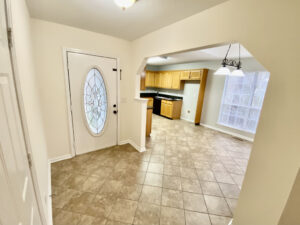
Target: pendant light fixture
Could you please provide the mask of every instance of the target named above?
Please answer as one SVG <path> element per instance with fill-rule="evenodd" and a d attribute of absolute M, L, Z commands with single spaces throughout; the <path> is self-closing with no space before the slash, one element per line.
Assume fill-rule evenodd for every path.
<path fill-rule="evenodd" d="M 115 4 L 124 10 L 131 7 L 136 1 L 137 0 L 114 0 Z"/>
<path fill-rule="evenodd" d="M 228 54 L 231 47 L 231 44 L 230 44 L 226 54 L 225 57 L 222 62 L 222 66 L 213 74 L 218 75 L 227 75 L 232 76 L 243 77 L 244 75 L 243 71 L 241 69 L 240 52 L 240 43 L 239 46 L 239 59 L 238 61 L 232 60 L 227 59 Z M 236 67 L 236 68 L 232 73 L 230 70 L 228 67 L 228 66 L 232 67 Z"/>

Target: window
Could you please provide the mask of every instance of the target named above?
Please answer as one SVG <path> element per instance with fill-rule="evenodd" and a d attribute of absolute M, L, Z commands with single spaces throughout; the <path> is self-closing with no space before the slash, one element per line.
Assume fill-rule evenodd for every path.
<path fill-rule="evenodd" d="M 97 69 L 93 68 L 89 72 L 86 78 L 84 86 L 84 107 L 85 115 L 88 127 L 93 134 L 96 135 L 100 134 L 104 127 L 106 121 L 107 111 L 107 96 L 105 84 L 103 78 L 101 74 Z"/>
<path fill-rule="evenodd" d="M 223 96 L 221 104 L 218 123 L 225 126 L 248 132 L 255 133 L 257 126 L 267 86 L 269 79 L 269 72 L 249 72 L 245 73 L 245 77 L 237 77 L 227 76 L 224 87 Z"/>

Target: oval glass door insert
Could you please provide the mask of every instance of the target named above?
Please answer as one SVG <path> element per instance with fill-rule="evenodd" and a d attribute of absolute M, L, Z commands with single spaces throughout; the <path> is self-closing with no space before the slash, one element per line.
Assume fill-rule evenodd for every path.
<path fill-rule="evenodd" d="M 94 68 L 89 71 L 85 81 L 84 88 L 84 107 L 85 115 L 88 127 L 92 133 L 92 134 L 97 135 L 103 131 L 107 117 L 107 95 L 105 83 L 103 78 L 99 70 Z"/>

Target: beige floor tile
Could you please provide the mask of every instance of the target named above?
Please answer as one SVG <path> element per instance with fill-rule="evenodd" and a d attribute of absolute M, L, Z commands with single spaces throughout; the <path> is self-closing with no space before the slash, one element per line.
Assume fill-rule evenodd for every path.
<path fill-rule="evenodd" d="M 53 217 L 54 225 L 98 225 L 102 224 L 115 225 L 129 225 L 133 222 L 144 225 L 149 225 L 150 221 L 154 221 L 153 224 L 184 224 L 189 225 L 194 224 L 201 225 L 207 223 L 207 215 L 193 210 L 203 211 L 207 205 L 211 220 L 213 225 L 227 224 L 236 206 L 239 190 L 241 186 L 251 150 L 251 143 L 238 141 L 227 135 L 180 120 L 170 120 L 153 114 L 152 134 L 146 141 L 147 152 L 140 153 L 128 144 L 120 146 L 116 146 L 78 156 L 74 158 L 51 164 Z M 123 221 L 108 218 L 118 197 L 120 201 L 130 202 L 140 200 L 135 205 L 139 204 L 134 216 L 132 207 L 120 207 L 111 215 L 122 218 L 125 214 Z M 220 194 L 220 190 L 212 182 L 218 182 L 222 188 L 222 192 L 227 198 L 212 196 Z M 183 206 L 190 209 L 184 211 L 179 208 L 182 204 L 179 195 L 181 189 L 187 194 L 182 194 Z M 204 193 L 204 204 L 201 198 L 202 188 Z M 162 204 L 169 205 L 174 207 L 160 206 Z M 125 213 L 127 209 L 131 213 Z"/>
<path fill-rule="evenodd" d="M 194 212 L 185 210 L 185 213 L 186 225 L 211 225 L 209 216 L 207 215 L 209 214 Z"/>
<path fill-rule="evenodd" d="M 150 163 L 159 163 L 163 164 L 164 162 L 164 155 L 158 155 L 152 154 L 150 158 Z"/>
<path fill-rule="evenodd" d="M 126 199 L 131 200 L 138 201 L 139 198 L 142 190 L 142 185 L 138 184 L 134 184 L 132 185 L 128 185 L 122 186 L 122 187 L 118 195 L 118 197 L 122 199 Z"/>
<path fill-rule="evenodd" d="M 163 189 L 162 194 L 162 205 L 165 206 L 176 208 L 183 208 L 183 198 L 182 193 L 183 192 L 174 190 L 168 189 Z"/>
<path fill-rule="evenodd" d="M 153 173 L 163 174 L 164 165 L 160 163 L 151 163 L 150 161 L 148 168 L 148 172 Z"/>
<path fill-rule="evenodd" d="M 212 225 L 228 225 L 231 220 L 231 218 L 230 217 L 226 217 L 213 215 L 209 215 L 210 217 L 210 219 L 212 223 Z"/>
<path fill-rule="evenodd" d="M 127 223 L 131 224 L 133 221 L 137 207 L 138 203 L 137 201 L 134 201 L 122 199 L 118 199 L 114 205 L 111 212 L 109 216 L 109 219 L 112 220 Z"/>
<path fill-rule="evenodd" d="M 99 192 L 100 194 L 114 196 L 118 195 L 118 194 L 120 191 L 122 187 L 122 182 L 117 180 L 106 180 L 102 186 L 102 187 Z"/>
<path fill-rule="evenodd" d="M 239 197 L 240 191 L 239 187 L 235 184 L 231 184 L 219 183 L 219 184 L 224 196 L 227 198 L 235 198 L 237 199 Z"/>
<path fill-rule="evenodd" d="M 100 217 L 107 218 L 110 213 L 112 209 L 112 207 L 116 200 L 116 198 L 110 196 L 97 194 L 93 201 L 91 202 L 87 205 L 85 205 L 86 210 L 85 208 L 84 214 L 96 217 Z"/>
<path fill-rule="evenodd" d="M 203 195 L 193 193 L 183 192 L 184 208 L 186 210 L 188 210 L 200 212 L 207 213 L 207 210 L 203 196 Z"/>
<path fill-rule="evenodd" d="M 144 184 L 142 191 L 139 201 L 144 202 L 151 203 L 159 205 L 161 204 L 161 202 L 162 188 L 158 187 L 151 186 L 145 185 Z"/>
<path fill-rule="evenodd" d="M 185 168 L 181 167 L 180 169 L 181 173 L 181 177 L 185 178 L 194 179 L 198 179 L 196 172 L 196 170 L 191 168 Z"/>
<path fill-rule="evenodd" d="M 197 171 L 196 169 L 199 180 L 204 181 L 216 181 L 214 174 L 211 170 L 209 170 L 197 169 Z"/>
<path fill-rule="evenodd" d="M 105 180 L 102 179 L 97 176 L 91 175 L 93 176 L 88 177 L 84 182 L 81 187 L 81 190 L 87 192 L 98 193 L 102 187 L 103 184 Z"/>
<path fill-rule="evenodd" d="M 77 213 L 61 210 L 56 217 L 55 216 L 53 221 L 55 225 L 62 225 L 77 224 L 79 223 L 81 216 L 79 213 Z"/>
<path fill-rule="evenodd" d="M 159 225 L 160 221 L 160 206 L 153 204 L 139 202 L 138 207 L 135 214 L 134 223 L 132 224 L 137 225 Z"/>
<path fill-rule="evenodd" d="M 226 198 L 226 202 L 227 202 L 232 213 L 233 215 L 235 210 L 235 209 L 237 205 L 237 201 L 239 200 L 235 199 Z"/>
<path fill-rule="evenodd" d="M 230 174 L 234 181 L 239 187 L 241 190 L 242 186 L 244 177 L 244 175 L 232 174 Z"/>
<path fill-rule="evenodd" d="M 93 225 L 93 224 L 96 219 L 96 217 L 89 216 L 87 215 L 82 215 L 81 213 L 81 217 L 79 223 L 76 225 Z M 105 220 L 103 221 L 106 222 L 105 218 L 101 218 Z M 103 224 L 105 224 L 104 222 Z"/>
<path fill-rule="evenodd" d="M 129 224 L 116 221 L 108 220 L 106 224 L 104 225 L 131 225 Z"/>
<path fill-rule="evenodd" d="M 80 174 L 75 173 L 77 174 L 71 174 L 71 175 L 63 184 L 63 186 L 71 189 L 77 190 L 81 190 L 82 186 L 82 185 L 85 181 L 88 178 L 84 175 Z"/>
<path fill-rule="evenodd" d="M 232 215 L 228 206 L 224 198 L 212 196 L 204 195 L 205 202 L 209 213 L 212 214 L 223 216 L 232 216 Z"/>
<path fill-rule="evenodd" d="M 63 209 L 74 212 L 78 213 L 85 214 L 86 209 L 93 201 L 96 195 L 91 193 L 85 192 L 83 192 L 71 198 L 69 202 L 66 204 L 65 205 Z"/>
<path fill-rule="evenodd" d="M 144 184 L 147 185 L 155 186 L 160 187 L 162 187 L 163 177 L 164 176 L 160 174 L 148 173 L 146 175 Z"/>
<path fill-rule="evenodd" d="M 181 180 L 182 190 L 186 192 L 198 193 L 201 194 L 202 192 L 201 188 L 200 183 L 197 179 L 193 179 L 181 178 Z"/>
<path fill-rule="evenodd" d="M 200 182 L 203 193 L 203 194 L 216 196 L 223 197 L 223 195 L 220 188 L 218 183 L 214 182 Z"/>
<path fill-rule="evenodd" d="M 163 188 L 166 188 L 176 190 L 181 190 L 181 181 L 180 177 L 170 176 L 163 176 Z"/>
<path fill-rule="evenodd" d="M 98 217 L 93 221 L 92 225 L 106 225 L 107 219 L 103 217 Z"/>
<path fill-rule="evenodd" d="M 180 209 L 173 208 L 167 207 L 163 207 L 162 205 L 161 210 L 160 225 L 185 225 L 185 223 L 184 210 Z"/>
<path fill-rule="evenodd" d="M 169 165 L 164 165 L 164 169 L 163 174 L 166 175 L 172 176 L 176 176 L 180 177 L 181 176 L 180 171 L 180 167 L 173 166 Z"/>
<path fill-rule="evenodd" d="M 67 189 L 59 188 L 59 191 L 55 191 L 56 189 L 56 187 L 53 187 L 52 192 L 53 190 L 52 197 L 52 206 L 55 208 L 62 208 L 74 197 L 80 195 L 80 192 L 75 190 L 69 189 Z"/>
<path fill-rule="evenodd" d="M 229 173 L 225 172 L 214 172 L 215 177 L 217 181 L 218 182 L 231 184 L 235 184 L 234 180 L 232 178 Z"/>

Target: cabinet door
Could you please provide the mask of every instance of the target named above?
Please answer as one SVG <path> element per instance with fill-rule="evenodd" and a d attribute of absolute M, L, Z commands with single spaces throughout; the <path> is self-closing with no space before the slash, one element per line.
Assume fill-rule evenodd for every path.
<path fill-rule="evenodd" d="M 173 112 L 173 104 L 169 102 L 166 104 L 165 115 L 166 117 L 171 118 L 172 118 Z"/>
<path fill-rule="evenodd" d="M 166 104 L 163 99 L 161 102 L 161 108 L 160 115 L 165 116 L 166 114 Z"/>
<path fill-rule="evenodd" d="M 191 70 L 190 73 L 190 80 L 200 80 L 201 78 L 202 70 Z"/>
<path fill-rule="evenodd" d="M 165 83 L 164 88 L 169 89 L 173 88 L 172 87 L 172 73 L 170 72 L 166 72 L 165 75 Z"/>
<path fill-rule="evenodd" d="M 145 76 L 141 76 L 140 81 L 140 90 L 145 90 L 146 89 L 145 82 Z"/>
<path fill-rule="evenodd" d="M 152 72 L 150 75 L 150 83 L 151 87 L 155 87 L 155 76 L 156 72 Z"/>
<path fill-rule="evenodd" d="M 155 87 L 160 88 L 161 86 L 161 73 L 159 72 L 155 74 Z"/>
<path fill-rule="evenodd" d="M 180 75 L 180 71 L 175 71 L 171 73 L 172 77 L 172 84 L 171 88 L 173 89 L 177 89 L 178 90 L 182 89 L 183 85 L 181 84 Z"/>
<path fill-rule="evenodd" d="M 146 87 L 151 87 L 151 78 L 150 78 L 152 74 L 152 72 L 148 71 L 146 71 L 145 84 Z"/>
<path fill-rule="evenodd" d="M 189 80 L 190 76 L 190 71 L 188 70 L 184 71 L 181 71 L 180 78 L 182 80 Z"/>

